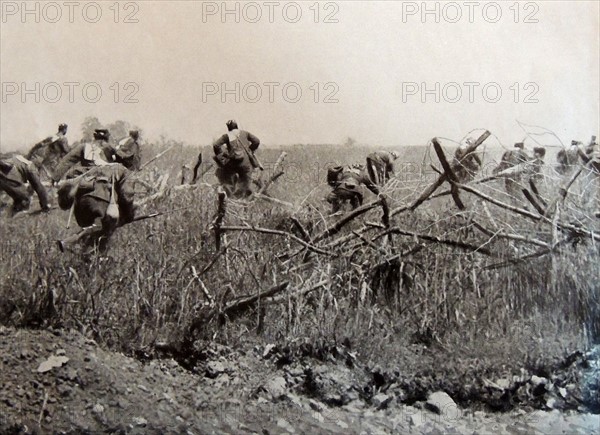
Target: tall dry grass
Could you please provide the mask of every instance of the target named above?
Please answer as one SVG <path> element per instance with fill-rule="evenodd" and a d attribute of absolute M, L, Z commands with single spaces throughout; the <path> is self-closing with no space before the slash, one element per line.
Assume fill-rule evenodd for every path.
<path fill-rule="evenodd" d="M 576 238 L 553 253 L 505 267 L 486 269 L 489 265 L 534 252 L 538 247 L 488 235 L 477 229 L 475 222 L 496 232 L 499 228 L 551 243 L 551 227 L 528 221 L 463 193 L 468 210 L 458 213 L 451 201 L 442 197 L 412 212 L 395 216 L 393 225 L 419 234 L 432 235 L 488 249 L 489 255 L 399 235 L 366 244 L 357 239 L 330 250 L 332 255 L 311 254 L 308 264 L 304 253 L 287 260 L 284 254 L 296 251 L 300 245 L 285 237 L 247 232 L 228 233 L 226 254 L 217 252 L 210 226 L 216 207 L 214 190 L 203 184 L 215 181 L 210 171 L 195 189 L 179 190 L 147 205 L 146 210 L 176 211 L 168 215 L 119 228 L 108 253 L 82 258 L 80 250 L 61 255 L 53 242 L 65 235 L 66 211 L 12 220 L 1 218 L 2 259 L 0 263 L 0 322 L 19 326 L 76 328 L 108 347 L 131 353 L 153 351 L 157 343 L 181 344 L 188 337 L 189 327 L 196 319 L 204 319 L 194 337 L 243 346 L 250 341 L 289 343 L 351 343 L 363 360 L 389 364 L 401 361 L 412 346 L 429 346 L 454 361 L 451 369 L 458 373 L 462 365 L 487 358 L 489 364 L 479 370 L 502 370 L 565 354 L 600 338 L 600 275 L 598 245 L 587 238 Z M 365 150 L 357 149 L 342 156 L 331 148 L 305 150 L 300 147 L 288 150 L 288 174 L 271 189 L 272 196 L 294 203 L 294 210 L 259 201 L 249 204 L 229 202 L 226 219 L 228 225 L 250 224 L 294 233 L 293 216 L 312 234 L 318 234 L 333 222 L 322 199 L 328 191 L 324 182 L 327 163 L 361 161 Z M 218 309 L 242 296 L 263 292 L 285 281 L 289 282 L 288 295 L 325 283 L 300 297 L 286 296 L 271 304 L 259 304 L 233 320 L 227 316 L 203 317 L 215 311 L 204 294 L 208 291 Z M 393 181 L 386 192 L 394 208 L 410 201 L 431 178 L 431 174 L 416 172 Z M 192 162 L 197 152 L 178 143 L 175 151 L 156 164 L 160 171 L 170 171 L 172 183 L 178 182 L 181 164 Z M 336 239 L 363 227 L 365 221 L 379 222 L 381 213 L 378 208 L 346 226 Z M 580 219 L 583 208 L 576 200 L 566 205 L 563 219 Z M 276 148 L 260 154 L 267 169 L 280 153 Z M 481 188 L 501 197 L 501 182 Z M 597 223 L 590 218 L 581 224 L 598 229 Z M 415 360 L 406 361 L 406 367 L 416 366 Z M 146 151 L 151 155 L 165 144 Z M 199 279 L 193 276 L 192 267 L 201 274 Z M 414 158 L 420 168 L 423 155 Z"/>

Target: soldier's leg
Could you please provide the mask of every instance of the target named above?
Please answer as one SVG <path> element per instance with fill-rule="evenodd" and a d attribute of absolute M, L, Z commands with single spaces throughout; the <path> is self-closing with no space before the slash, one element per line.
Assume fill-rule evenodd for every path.
<path fill-rule="evenodd" d="M 76 203 L 74 212 L 79 226 L 89 226 L 95 224 L 100 223 L 99 229 L 89 234 L 84 242 L 90 249 L 98 249 L 98 251 L 103 252 L 107 249 L 110 238 L 118 226 L 118 222 L 106 215 L 108 204 L 107 202 L 90 196 L 82 196 Z"/>
<path fill-rule="evenodd" d="M 332 206 L 332 214 L 338 212 L 341 207 L 341 201 L 336 192 L 337 189 L 334 189 L 326 198 L 327 202 L 331 204 Z"/>
<path fill-rule="evenodd" d="M 367 157 L 366 160 L 366 167 L 369 177 L 374 185 L 379 185 L 378 171 L 377 168 L 375 161 L 369 157 Z"/>
<path fill-rule="evenodd" d="M 6 192 L 10 196 L 13 201 L 13 205 L 12 209 L 13 213 L 28 209 L 30 204 L 30 196 L 27 188 L 25 184 L 2 177 L 0 177 L 0 190 Z"/>
<path fill-rule="evenodd" d="M 238 170 L 237 174 L 239 178 L 238 179 L 236 191 L 237 196 L 244 198 L 251 195 L 252 191 L 250 185 L 251 185 L 251 181 L 252 167 L 242 166 Z"/>
<path fill-rule="evenodd" d="M 233 175 L 230 170 L 226 167 L 218 167 L 215 172 L 215 176 L 216 176 L 219 183 L 224 189 L 229 197 L 233 193 Z"/>

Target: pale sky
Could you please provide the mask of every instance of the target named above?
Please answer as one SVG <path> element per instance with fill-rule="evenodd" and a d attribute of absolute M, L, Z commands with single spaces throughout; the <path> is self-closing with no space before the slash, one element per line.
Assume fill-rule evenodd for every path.
<path fill-rule="evenodd" d="M 96 6 L 81 0 L 71 12 L 65 2 L 27 2 L 31 12 L 23 16 L 22 1 L 1 1 L 0 78 L 3 86 L 0 113 L 0 150 L 25 148 L 55 132 L 58 123 L 68 122 L 70 142 L 81 139 L 80 124 L 86 116 L 96 116 L 105 124 L 121 119 L 142 127 L 149 142 L 162 134 L 195 145 L 205 145 L 225 131 L 225 122 L 232 118 L 268 145 L 307 143 L 342 143 L 347 136 L 366 144 L 386 146 L 424 144 L 436 136 L 460 139 L 473 128 L 487 128 L 507 145 L 524 137 L 515 120 L 550 128 L 566 143 L 574 138 L 587 141 L 599 131 L 600 72 L 599 63 L 599 1 L 521 2 L 516 9 L 513 2 L 500 2 L 501 17 L 493 23 L 497 10 L 487 2 L 475 2 L 471 21 L 466 3 L 427 2 L 427 8 L 438 8 L 439 24 L 435 12 L 422 17 L 422 2 L 319 2 L 280 2 L 274 7 L 268 2 L 228 2 L 226 7 L 239 10 L 239 24 L 234 13 L 222 18 L 222 2 L 160 1 L 121 2 L 116 24 L 114 1 L 98 2 L 101 18 L 93 24 Z M 84 101 L 83 86 L 93 100 L 97 86 L 103 91 L 97 102 Z M 292 100 L 298 87 L 303 94 L 297 103 L 284 100 L 283 86 Z M 124 98 L 134 90 L 137 103 L 125 103 Z M 496 97 L 496 88 L 503 92 L 498 103 L 485 101 Z M 138 23 L 123 23 L 131 12 Z M 473 82 L 473 101 L 469 101 L 469 82 Z M 257 23 L 250 23 L 258 10 L 262 14 Z M 302 14 L 297 23 L 291 23 L 299 10 Z M 323 103 L 328 95 L 338 102 Z M 338 23 L 324 23 L 328 15 Z M 457 89 L 463 96 L 453 103 Z M 69 101 L 69 85 L 73 91 L 73 102 Z M 437 82 L 440 102 L 435 102 Z M 234 93 L 223 93 L 223 84 Z M 269 101 L 269 89 L 273 90 L 273 102 Z M 424 88 L 434 93 L 422 96 Z M 527 97 L 538 102 L 525 103 Z"/>

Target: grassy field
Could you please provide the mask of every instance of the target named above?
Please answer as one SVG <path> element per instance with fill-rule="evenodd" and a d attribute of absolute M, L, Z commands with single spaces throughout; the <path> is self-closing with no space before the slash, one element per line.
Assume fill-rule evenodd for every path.
<path fill-rule="evenodd" d="M 485 377 L 500 377 L 526 368 L 533 373 L 553 368 L 576 350 L 583 349 L 600 339 L 600 248 L 590 237 L 517 215 L 465 192 L 461 195 L 467 210 L 459 211 L 448 196 L 428 202 L 412 212 L 392 212 L 411 202 L 437 176 L 429 164 L 439 165 L 429 147 L 403 147 L 396 176 L 385 189 L 395 234 L 386 235 L 381 223 L 381 207 L 373 208 L 318 244 L 322 252 L 307 254 L 297 240 L 289 236 L 248 231 L 229 231 L 223 241 L 226 248 L 217 251 L 211 226 L 217 206 L 212 169 L 195 188 L 175 190 L 145 205 L 141 212 L 164 211 L 166 215 L 120 227 L 107 254 L 83 258 L 79 249 L 61 255 L 54 242 L 77 230 L 65 230 L 68 212 L 55 210 L 51 214 L 1 219 L 0 323 L 24 327 L 75 328 L 107 347 L 135 355 L 155 356 L 157 347 L 168 347 L 190 355 L 195 340 L 211 340 L 235 347 L 267 342 L 294 349 L 307 344 L 323 348 L 343 342 L 352 348 L 362 362 L 388 369 L 401 366 L 407 377 L 427 377 L 432 384 L 453 385 L 467 397 L 469 386 Z M 293 217 L 313 239 L 341 218 L 328 216 L 326 169 L 330 164 L 362 163 L 368 148 L 324 146 L 266 148 L 258 152 L 268 175 L 282 149 L 288 153 L 284 175 L 268 191 L 273 197 L 294 204 L 291 208 L 260 200 L 247 203 L 227 201 L 226 226 L 253 226 L 301 236 Z M 182 164 L 191 165 L 199 151 L 177 143 L 173 150 L 143 172 L 147 182 L 160 174 L 169 173 L 171 188 L 179 184 Z M 598 232 L 598 222 L 591 217 L 582 181 L 576 183 L 561 212 L 560 221 Z M 265 292 L 287 282 L 287 290 L 238 310 L 230 308 L 245 297 Z M 495 198 L 510 203 L 499 180 L 477 188 Z M 550 199 L 556 196 L 558 177 L 546 167 L 547 183 L 542 183 L 542 194 Z M 164 143 L 146 148 L 146 160 L 170 144 Z M 485 162 L 491 168 L 503 149 L 486 153 Z M 415 358 L 414 345 L 426 349 Z M 377 198 L 366 193 L 365 203 Z M 205 163 L 210 155 L 207 147 L 204 151 Z"/>

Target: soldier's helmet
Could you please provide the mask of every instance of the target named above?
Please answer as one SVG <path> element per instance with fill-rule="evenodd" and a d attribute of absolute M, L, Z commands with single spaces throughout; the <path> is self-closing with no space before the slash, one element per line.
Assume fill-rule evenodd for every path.
<path fill-rule="evenodd" d="M 535 155 L 537 155 L 541 157 L 544 157 L 546 153 L 546 149 L 543 147 L 534 147 L 533 151 Z"/>
<path fill-rule="evenodd" d="M 390 153 L 395 161 L 395 159 L 398 159 L 399 155 L 399 153 L 395 151 L 391 151 L 391 153 Z"/>
<path fill-rule="evenodd" d="M 130 129 L 129 134 L 132 138 L 137 139 L 139 138 L 139 131 L 137 130 L 131 130 Z"/>
<path fill-rule="evenodd" d="M 523 149 L 524 147 L 524 143 L 522 142 L 518 142 L 514 144 L 515 149 L 516 148 Z"/>
<path fill-rule="evenodd" d="M 94 134 L 94 139 L 106 141 L 108 142 L 108 141 L 110 137 L 110 132 L 106 129 L 95 129 Z"/>
<path fill-rule="evenodd" d="M 229 131 L 231 131 L 239 128 L 236 121 L 234 120 L 228 120 L 226 124 L 227 127 Z"/>
<path fill-rule="evenodd" d="M 68 125 L 66 123 L 62 123 L 58 125 L 58 129 L 59 133 L 60 131 L 65 132 L 67 131 Z"/>

